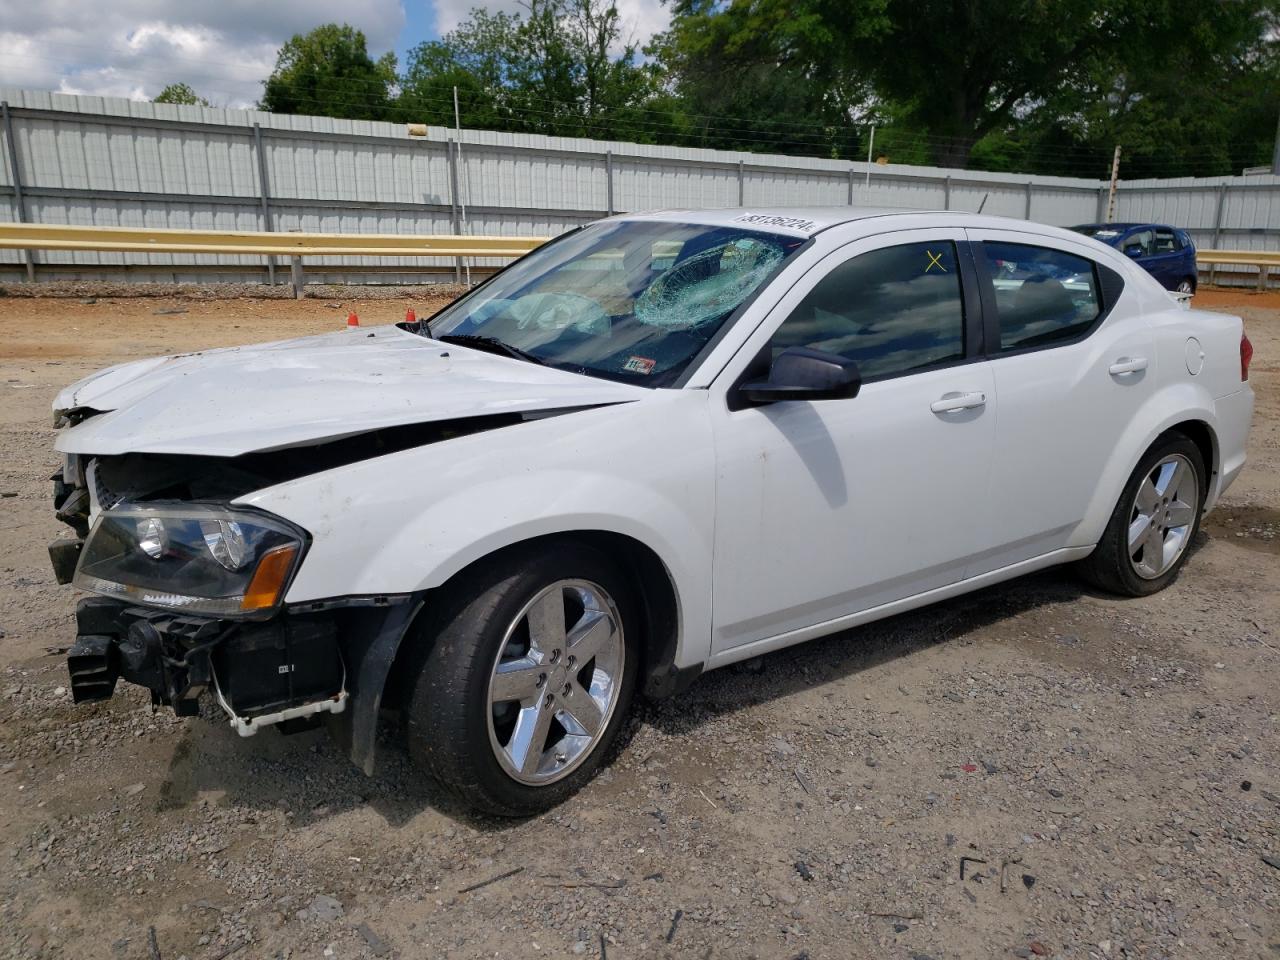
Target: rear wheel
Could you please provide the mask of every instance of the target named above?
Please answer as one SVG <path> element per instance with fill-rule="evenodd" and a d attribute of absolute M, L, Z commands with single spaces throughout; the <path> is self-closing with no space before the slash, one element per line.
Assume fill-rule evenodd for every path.
<path fill-rule="evenodd" d="M 1198 447 L 1182 434 L 1169 433 L 1150 449 L 1134 471 L 1094 552 L 1080 564 L 1082 575 L 1097 587 L 1122 595 L 1141 596 L 1158 592 L 1175 579 L 1186 557 L 1187 550 L 1198 530 L 1203 503 L 1205 467 Z"/>
<path fill-rule="evenodd" d="M 512 554 L 474 572 L 451 593 L 455 601 L 433 621 L 435 636 L 418 638 L 428 645 L 408 706 L 410 753 L 447 789 L 470 807 L 497 815 L 518 816 L 539 812 L 562 801 L 588 781 L 617 735 L 631 702 L 638 670 L 637 618 L 629 584 L 609 557 L 581 545 L 563 544 Z"/>
<path fill-rule="evenodd" d="M 1195 290 L 1195 282 L 1190 278 L 1183 278 L 1178 284 L 1176 288 L 1177 292 L 1187 294 L 1194 294 Z"/>

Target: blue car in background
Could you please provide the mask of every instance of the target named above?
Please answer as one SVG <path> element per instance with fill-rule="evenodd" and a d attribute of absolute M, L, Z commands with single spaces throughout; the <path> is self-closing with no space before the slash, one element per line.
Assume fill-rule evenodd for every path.
<path fill-rule="evenodd" d="M 1073 226 L 1072 230 L 1117 248 L 1140 264 L 1167 289 L 1185 293 L 1195 293 L 1198 279 L 1194 244 L 1186 231 L 1166 225 L 1146 223 L 1104 223 Z"/>

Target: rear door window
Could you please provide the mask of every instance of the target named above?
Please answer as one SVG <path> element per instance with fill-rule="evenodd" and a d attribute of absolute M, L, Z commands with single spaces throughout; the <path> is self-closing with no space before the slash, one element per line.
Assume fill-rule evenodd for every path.
<path fill-rule="evenodd" d="M 1180 246 L 1172 229 L 1164 228 L 1157 228 L 1155 231 L 1155 254 L 1164 254 L 1176 252 Z"/>
<path fill-rule="evenodd" d="M 999 331 L 999 352 L 1005 352 L 1052 345 L 1076 339 L 1088 331 L 1102 313 L 1096 270 L 1092 260 L 1059 250 L 1023 244 L 985 241 L 981 245 L 983 263 L 993 288 Z"/>
<path fill-rule="evenodd" d="M 1123 251 L 1129 253 L 1131 247 L 1139 247 L 1139 256 L 1151 256 L 1154 251 L 1154 244 L 1153 233 L 1149 228 L 1129 234 L 1123 241 Z"/>

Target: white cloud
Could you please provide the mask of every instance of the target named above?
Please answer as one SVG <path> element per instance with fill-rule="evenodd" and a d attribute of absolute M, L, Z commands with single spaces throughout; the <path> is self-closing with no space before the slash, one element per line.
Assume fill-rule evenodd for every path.
<path fill-rule="evenodd" d="M 664 0 L 615 0 L 623 25 L 623 39 L 643 46 L 653 35 L 666 29 L 670 20 L 670 13 L 666 8 Z M 482 7 L 491 12 L 520 13 L 522 6 L 520 0 L 498 0 L 494 2 L 480 2 L 476 0 L 435 0 L 435 24 L 437 32 L 442 35 L 454 29 L 467 18 L 473 8 Z"/>
<path fill-rule="evenodd" d="M 469 13 L 473 8 L 482 7 L 492 13 L 503 12 L 512 13 L 519 12 L 521 6 L 519 0 L 498 0 L 498 2 L 473 2 L 473 0 L 438 0 L 434 3 L 435 13 L 434 22 L 437 33 L 443 35 L 453 30 L 468 18 Z"/>
<path fill-rule="evenodd" d="M 617 0 L 617 4 L 622 21 L 626 26 L 626 30 L 630 35 L 627 39 L 633 40 L 643 47 L 655 34 L 665 31 L 670 23 L 670 12 L 666 6 L 665 0 Z"/>
<path fill-rule="evenodd" d="M 203 3 L 181 0 L 0 0 L 0 85 L 149 100 L 170 83 L 184 82 L 217 106 L 242 107 L 256 104 L 281 44 L 291 36 L 327 22 L 349 23 L 365 32 L 373 56 L 397 47 L 405 20 L 404 3 L 428 4 L 432 0 L 368 0 L 354 5 L 347 0 L 217 0 Z M 616 0 L 624 23 L 624 38 L 642 44 L 669 24 L 669 13 L 662 0 Z M 474 6 L 516 12 L 519 0 L 434 0 L 435 25 L 442 34 L 459 25 Z"/>
<path fill-rule="evenodd" d="M 261 94 L 261 83 L 273 68 L 278 47 L 291 36 L 327 22 L 346 22 L 364 31 L 374 56 L 395 47 L 405 16 L 400 0 L 369 0 L 356 6 L 342 0 L 227 0 L 197 5 L 187 0 L 104 0 L 92 4 L 85 0 L 0 0 L 0 85 L 149 100 L 169 83 L 184 82 L 215 104 L 236 107 L 252 105 Z"/>

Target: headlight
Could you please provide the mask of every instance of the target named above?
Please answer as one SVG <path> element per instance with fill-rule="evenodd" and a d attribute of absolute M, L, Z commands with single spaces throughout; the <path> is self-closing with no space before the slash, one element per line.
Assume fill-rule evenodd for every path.
<path fill-rule="evenodd" d="M 75 586 L 95 593 L 195 614 L 228 617 L 264 615 L 277 607 L 302 554 L 306 535 L 279 519 L 256 513 L 218 507 L 156 502 L 143 505 L 123 504 L 101 513 L 86 542 L 74 579 Z"/>

